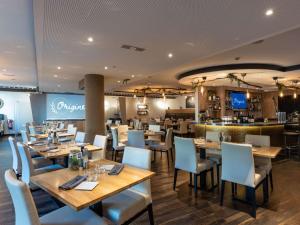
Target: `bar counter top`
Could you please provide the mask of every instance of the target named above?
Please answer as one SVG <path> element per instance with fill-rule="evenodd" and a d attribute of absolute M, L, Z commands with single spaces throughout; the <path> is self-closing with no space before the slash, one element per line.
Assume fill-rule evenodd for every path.
<path fill-rule="evenodd" d="M 262 122 L 246 123 L 241 123 L 225 122 L 205 122 L 201 123 L 201 122 L 196 124 L 200 125 L 204 125 L 219 126 L 271 126 L 284 125 L 287 123 L 271 122 Z"/>

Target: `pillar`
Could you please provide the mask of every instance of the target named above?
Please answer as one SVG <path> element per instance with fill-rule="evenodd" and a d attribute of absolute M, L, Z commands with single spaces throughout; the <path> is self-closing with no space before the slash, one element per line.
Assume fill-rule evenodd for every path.
<path fill-rule="evenodd" d="M 194 103 L 195 101 L 195 121 L 198 122 L 199 122 L 199 117 L 198 115 L 200 111 L 200 106 L 199 102 L 200 104 L 199 100 L 200 102 L 199 95 L 199 89 L 197 86 L 195 89 Z"/>
<path fill-rule="evenodd" d="M 86 135 L 85 142 L 93 143 L 94 138 L 96 134 L 105 135 L 105 124 L 104 117 L 105 119 L 104 100 L 104 79 L 103 75 L 93 74 L 87 74 L 84 78 L 85 100 L 85 108 L 86 106 L 85 115 L 85 129 Z"/>

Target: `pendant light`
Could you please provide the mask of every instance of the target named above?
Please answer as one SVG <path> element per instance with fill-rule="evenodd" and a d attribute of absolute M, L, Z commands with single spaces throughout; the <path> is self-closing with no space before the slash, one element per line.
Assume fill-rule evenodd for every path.
<path fill-rule="evenodd" d="M 296 99 L 297 97 L 297 93 L 295 91 L 293 94 L 293 98 Z"/>

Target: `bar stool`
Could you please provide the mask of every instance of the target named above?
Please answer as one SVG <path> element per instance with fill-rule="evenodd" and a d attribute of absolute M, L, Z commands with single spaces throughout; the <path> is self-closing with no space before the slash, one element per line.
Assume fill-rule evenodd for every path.
<path fill-rule="evenodd" d="M 284 147 L 287 152 L 288 157 L 290 160 L 291 156 L 291 151 L 296 150 L 297 150 L 298 155 L 299 157 L 300 140 L 300 134 L 299 132 L 285 131 L 284 133 L 283 131 L 284 139 Z M 297 139 L 296 143 L 289 143 L 287 142 L 288 138 L 290 139 L 292 138 Z"/>

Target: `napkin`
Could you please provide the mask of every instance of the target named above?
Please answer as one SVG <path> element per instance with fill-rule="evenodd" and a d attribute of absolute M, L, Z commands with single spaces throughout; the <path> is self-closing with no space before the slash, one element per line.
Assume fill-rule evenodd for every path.
<path fill-rule="evenodd" d="M 86 181 L 79 184 L 79 185 L 75 187 L 75 190 L 86 190 L 90 191 L 94 189 L 99 183 L 100 182 L 88 182 Z"/>

